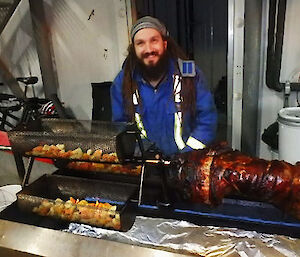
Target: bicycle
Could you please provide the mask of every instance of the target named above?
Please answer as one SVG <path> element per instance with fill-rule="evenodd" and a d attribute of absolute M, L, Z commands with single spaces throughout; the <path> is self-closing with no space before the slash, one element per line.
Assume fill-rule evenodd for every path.
<path fill-rule="evenodd" d="M 18 98 L 13 95 L 9 94 L 0 94 L 0 114 L 2 115 L 0 118 L 0 130 L 7 131 L 15 128 L 21 126 L 26 126 L 32 121 L 38 120 L 44 117 L 51 118 L 68 118 L 68 117 L 62 104 L 58 98 L 56 94 L 52 94 L 49 99 L 47 98 L 39 98 L 35 96 L 34 86 L 38 81 L 38 77 L 21 77 L 16 79 L 25 85 L 24 98 Z M 27 97 L 28 85 L 32 86 L 33 97 Z"/>
<path fill-rule="evenodd" d="M 22 98 L 18 98 L 13 95 L 0 93 L 0 114 L 3 114 L 0 118 L 0 133 L 2 131 L 6 132 L 10 130 L 31 130 L 37 128 L 41 119 L 45 117 L 50 118 L 69 118 L 62 104 L 55 93 L 50 95 L 50 99 L 36 97 L 33 86 L 38 82 L 38 77 L 29 77 L 27 78 L 17 78 L 17 81 L 25 84 L 24 97 Z M 30 174 L 34 160 L 34 158 L 29 159 L 28 167 L 25 168 L 22 156 L 19 152 L 13 152 L 14 157 L 17 168 L 18 174 L 23 185 L 27 184 L 29 177 L 25 174 Z M 32 85 L 33 97 L 27 97 L 27 93 L 28 85 Z M 12 119 L 11 123 L 8 119 Z"/>

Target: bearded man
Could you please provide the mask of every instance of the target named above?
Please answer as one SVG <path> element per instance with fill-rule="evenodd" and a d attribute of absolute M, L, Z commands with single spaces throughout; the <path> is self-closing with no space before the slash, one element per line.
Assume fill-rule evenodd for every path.
<path fill-rule="evenodd" d="M 113 82 L 111 89 L 112 111 L 113 121 L 135 121 L 141 132 L 142 137 L 150 141 L 167 156 L 196 149 L 202 149 L 213 141 L 216 133 L 217 115 L 212 95 L 207 87 L 203 74 L 195 65 L 193 61 L 187 60 L 183 52 L 170 36 L 164 24 L 157 19 L 150 16 L 146 16 L 136 21 L 131 30 L 131 43 L 128 48 L 128 54 L 122 69 Z"/>

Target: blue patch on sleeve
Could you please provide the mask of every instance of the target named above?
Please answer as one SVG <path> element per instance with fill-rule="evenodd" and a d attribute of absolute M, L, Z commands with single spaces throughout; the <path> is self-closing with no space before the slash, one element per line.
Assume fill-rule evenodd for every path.
<path fill-rule="evenodd" d="M 187 71 L 186 72 L 187 68 L 187 63 L 182 63 L 182 73 L 184 73 L 184 75 Z"/>
<path fill-rule="evenodd" d="M 194 77 L 196 74 L 195 69 L 195 65 L 194 61 L 190 60 L 186 60 L 178 59 L 178 64 L 182 77 Z"/>
<path fill-rule="evenodd" d="M 193 64 L 191 63 L 186 64 L 188 65 L 188 73 L 192 73 L 193 71 Z"/>

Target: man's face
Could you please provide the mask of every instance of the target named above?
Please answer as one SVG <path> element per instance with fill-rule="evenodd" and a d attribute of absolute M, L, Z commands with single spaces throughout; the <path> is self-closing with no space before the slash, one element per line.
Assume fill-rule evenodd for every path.
<path fill-rule="evenodd" d="M 155 29 L 151 28 L 145 28 L 140 30 L 135 34 L 134 39 L 134 44 L 135 52 L 137 57 L 145 66 L 149 68 L 151 67 L 155 67 L 165 52 L 167 47 L 167 41 L 163 40 L 162 36 L 161 36 L 160 32 Z"/>

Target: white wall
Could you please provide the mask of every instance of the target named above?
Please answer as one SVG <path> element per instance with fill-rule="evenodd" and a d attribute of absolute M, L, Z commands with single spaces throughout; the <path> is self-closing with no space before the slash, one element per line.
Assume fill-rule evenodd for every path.
<path fill-rule="evenodd" d="M 291 82 L 300 82 L 300 35 L 299 31 L 300 25 L 300 14 L 299 16 L 300 8 L 300 0 L 288 0 L 287 3 L 286 15 L 284 36 L 283 47 L 282 64 L 280 78 L 280 82 L 284 83 L 288 81 Z M 296 97 L 296 93 L 294 92 L 290 95 L 289 104 L 291 106 L 297 106 Z"/>
<path fill-rule="evenodd" d="M 66 107 L 71 109 L 77 119 L 91 119 L 92 111 L 92 92 L 91 83 L 95 82 L 112 81 L 121 67 L 122 63 L 125 59 L 127 47 L 129 42 L 126 9 L 126 4 L 130 1 L 120 0 L 45 0 L 47 22 L 51 30 L 53 48 L 59 85 L 59 97 Z M 94 9 L 94 14 L 89 20 L 87 19 Z"/>
<path fill-rule="evenodd" d="M 14 77 L 30 76 L 30 75 L 39 77 L 39 82 L 35 86 L 35 90 L 38 95 L 43 95 L 42 81 L 35 41 L 33 34 L 31 18 L 29 9 L 29 5 L 28 0 L 22 0 L 20 3 L 1 34 L 0 35 L 0 58 L 6 65 Z M 4 87 L 0 87 L 0 92 L 10 93 L 9 87 Z M 28 97 L 32 96 L 32 91 L 28 88 Z"/>
<path fill-rule="evenodd" d="M 284 37 L 283 48 L 282 63 L 282 67 L 281 72 L 280 81 L 284 83 L 287 81 L 294 82 L 299 82 L 300 76 L 300 14 L 299 16 L 300 8 L 300 0 L 288 0 L 287 3 L 286 15 Z"/>
<path fill-rule="evenodd" d="M 283 47 L 280 82 L 284 83 L 285 81 L 295 82 L 299 79 L 300 65 L 300 35 L 299 31 L 300 25 L 300 0 L 287 0 L 286 18 Z M 261 135 L 266 128 L 274 122 L 276 121 L 278 112 L 283 106 L 284 102 L 283 93 L 270 90 L 266 85 L 265 72 L 266 74 L 266 64 L 267 32 L 268 24 L 264 24 L 264 20 L 267 20 L 268 16 L 268 4 L 266 0 L 264 4 L 263 23 L 264 29 L 262 37 L 263 37 L 263 41 L 262 63 L 264 63 L 261 79 L 260 102 L 259 111 L 260 109 L 260 117 L 259 121 L 261 125 L 258 133 Z M 278 158 L 277 153 L 272 152 L 266 144 L 259 139 L 258 145 L 259 149 L 259 155 L 261 158 L 270 159 Z M 289 101 L 289 106 L 296 106 L 296 93 L 292 91 Z"/>

